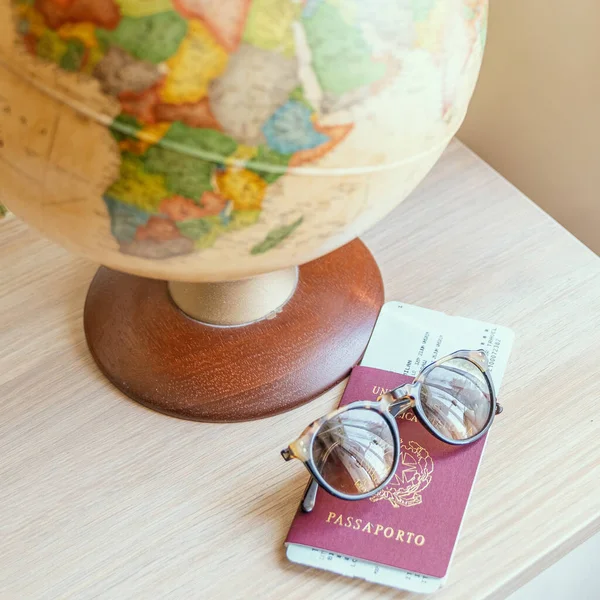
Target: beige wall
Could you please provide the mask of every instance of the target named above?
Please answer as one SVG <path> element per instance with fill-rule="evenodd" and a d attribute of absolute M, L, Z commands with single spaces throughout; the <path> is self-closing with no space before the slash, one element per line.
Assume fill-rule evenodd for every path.
<path fill-rule="evenodd" d="M 458 137 L 593 250 L 600 254 L 600 0 L 491 0 L 487 46 L 479 82 L 465 122 Z"/>

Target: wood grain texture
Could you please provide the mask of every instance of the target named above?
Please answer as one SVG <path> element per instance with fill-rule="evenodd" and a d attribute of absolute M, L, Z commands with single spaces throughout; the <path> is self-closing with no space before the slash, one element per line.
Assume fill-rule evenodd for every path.
<path fill-rule="evenodd" d="M 92 282 L 85 304 L 84 323 L 88 344 L 97 363 L 112 382 L 130 397 L 153 409 L 176 417 L 204 421 L 241 421 L 274 415 L 312 400 L 344 379 L 363 354 L 383 301 L 383 284 L 379 270 L 370 252 L 359 239 L 300 268 L 297 291 L 278 316 L 249 326 L 228 328 L 206 326 L 188 317 L 176 307 L 169 295 L 166 282 L 125 274 L 101 267 Z"/>
<path fill-rule="evenodd" d="M 85 292 L 97 267 L 45 241 L 14 218 L 0 224 L 1 269 L 0 303 L 0 598 L 277 598 L 410 598 L 406 594 L 287 563 L 282 544 L 308 476 L 300 464 L 284 463 L 278 452 L 308 424 L 339 402 L 342 385 L 309 404 L 266 420 L 233 424 L 207 424 L 171 419 L 128 401 L 99 372 L 87 350 L 81 325 Z M 600 527 L 600 477 L 598 357 L 600 353 L 600 260 L 462 145 L 453 143 L 429 176 L 405 202 L 364 237 L 382 269 L 388 298 L 508 326 L 516 331 L 516 342 L 500 395 L 505 410 L 492 429 L 446 586 L 435 598 L 463 600 L 501 598 Z"/>

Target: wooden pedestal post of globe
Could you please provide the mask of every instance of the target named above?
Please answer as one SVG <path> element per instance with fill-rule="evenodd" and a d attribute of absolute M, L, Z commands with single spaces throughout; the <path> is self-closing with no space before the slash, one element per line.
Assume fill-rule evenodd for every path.
<path fill-rule="evenodd" d="M 173 416 L 211 421 L 243 420 L 274 414 L 310 400 L 342 379 L 361 356 L 383 300 L 382 280 L 370 253 L 356 238 L 404 199 L 432 167 L 462 121 L 476 81 L 485 39 L 487 0 L 434 0 L 416 8 L 413 1 L 386 0 L 374 3 L 353 0 L 279 1 L 276 8 L 263 0 L 34 0 L 0 0 L 0 198 L 14 213 L 57 242 L 102 264 L 90 287 L 83 320 L 89 347 L 100 368 L 118 388 L 142 404 Z"/>

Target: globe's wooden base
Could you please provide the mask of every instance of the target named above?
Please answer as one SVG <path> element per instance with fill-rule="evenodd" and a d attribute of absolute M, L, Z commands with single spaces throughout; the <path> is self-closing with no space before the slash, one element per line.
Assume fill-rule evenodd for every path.
<path fill-rule="evenodd" d="M 90 286 L 84 310 L 85 334 L 93 357 L 111 382 L 130 397 L 150 408 L 175 417 L 205 421 L 239 421 L 264 417 L 288 410 L 313 399 L 343 379 L 360 358 L 368 341 L 383 300 L 383 285 L 377 265 L 364 244 L 357 240 L 324 257 L 301 267 L 297 291 L 278 316 L 245 327 L 223 328 L 204 325 L 188 317 L 175 306 L 168 293 L 167 283 L 100 268 Z"/>

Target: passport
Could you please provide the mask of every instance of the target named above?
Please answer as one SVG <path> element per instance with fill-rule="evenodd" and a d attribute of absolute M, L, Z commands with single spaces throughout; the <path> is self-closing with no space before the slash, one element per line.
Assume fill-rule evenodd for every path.
<path fill-rule="evenodd" d="M 293 561 L 414 591 L 431 592 L 441 585 L 447 573 L 486 441 L 485 437 L 472 444 L 460 447 L 439 442 L 419 421 L 411 410 L 397 418 L 401 441 L 401 458 L 393 480 L 375 496 L 361 501 L 344 501 L 320 490 L 312 513 L 297 512 L 286 539 L 288 558 Z M 426 364 L 455 350 L 484 348 L 488 353 L 492 376 L 497 390 L 507 362 L 513 335 L 510 329 L 398 303 L 389 303 L 384 306 L 361 366 L 353 368 L 340 405 L 362 400 L 375 400 L 384 392 L 411 381 Z M 367 366 L 376 362 L 388 367 L 394 365 L 399 372 Z M 451 347 L 463 338 L 467 343 Z M 396 349 L 405 343 L 405 350 Z"/>

